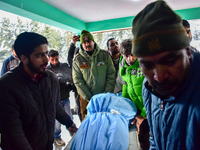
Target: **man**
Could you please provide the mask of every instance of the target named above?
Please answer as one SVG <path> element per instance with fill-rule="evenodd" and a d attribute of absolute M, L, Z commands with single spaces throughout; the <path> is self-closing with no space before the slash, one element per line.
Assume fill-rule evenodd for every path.
<path fill-rule="evenodd" d="M 192 36 L 189 22 L 186 20 L 182 20 L 182 23 L 185 29 L 186 33 L 190 40 L 191 43 L 192 40 Z M 191 46 L 190 49 L 195 52 L 199 52 L 195 47 Z"/>
<path fill-rule="evenodd" d="M 115 84 L 114 93 L 117 93 L 122 91 L 122 79 L 119 73 L 119 62 L 121 54 L 120 55 L 119 49 L 119 45 L 117 41 L 113 38 L 109 38 L 111 39 L 108 39 L 107 44 L 108 50 L 111 56 L 116 72 L 115 77 L 116 75 L 116 80 Z"/>
<path fill-rule="evenodd" d="M 150 149 L 163 150 L 175 150 L 177 149 L 182 150 L 191 149 L 196 150 L 200 148 L 200 141 L 199 143 L 200 135 L 200 103 L 199 99 L 200 95 L 199 91 L 200 87 L 200 77 L 199 79 L 200 70 L 199 66 L 200 62 L 200 54 L 192 52 L 189 47 L 190 43 L 189 39 L 182 24 L 182 19 L 163 1 L 156 1 L 148 5 L 138 14 L 135 17 L 132 24 L 132 32 L 134 37 L 132 49 L 132 54 L 138 57 L 138 60 L 142 71 L 146 78 L 143 83 L 143 99 L 150 131 Z"/>
<path fill-rule="evenodd" d="M 15 51 L 18 57 L 21 61 L 19 65 L 8 73 L 0 78 L 0 129 L 2 139 L 1 145 L 2 149 L 10 150 L 17 149 L 15 150 L 28 149 L 35 149 L 48 150 L 53 149 L 54 131 L 55 117 L 60 123 L 65 124 L 71 134 L 74 134 L 77 130 L 76 126 L 71 119 L 64 110 L 59 102 L 60 100 L 59 82 L 56 76 L 53 72 L 46 70 L 48 62 L 48 58 L 47 55 L 48 51 L 47 44 L 48 44 L 47 39 L 43 36 L 39 34 L 31 32 L 24 32 L 19 35 L 15 41 L 14 46 Z"/>
<path fill-rule="evenodd" d="M 8 71 L 14 68 L 18 65 L 20 61 L 17 56 L 14 49 L 14 45 L 12 45 L 12 49 L 11 52 L 12 50 L 12 55 L 3 61 L 1 72 L 1 76 L 7 72 Z"/>
<path fill-rule="evenodd" d="M 67 59 L 70 66 L 71 68 L 72 66 L 72 64 L 74 56 L 79 52 L 79 47 L 77 47 L 75 46 L 76 42 L 80 41 L 80 37 L 78 34 L 77 36 L 73 36 L 72 41 L 72 42 L 68 51 L 68 55 Z"/>
<path fill-rule="evenodd" d="M 115 67 L 116 71 L 116 76 L 117 78 L 117 74 L 119 69 L 119 60 L 121 55 L 119 51 L 119 45 L 117 41 L 113 38 L 110 38 L 107 42 L 108 51 L 109 51 Z"/>
<path fill-rule="evenodd" d="M 79 35 L 78 36 L 74 36 L 73 35 L 72 42 L 68 51 L 68 54 L 67 59 L 70 66 L 71 69 L 72 67 L 72 63 L 75 56 L 79 51 L 79 47 L 77 47 L 75 46 L 76 42 L 80 41 L 80 37 Z M 76 88 L 74 85 L 73 92 L 74 90 L 74 95 L 76 104 L 75 109 L 77 114 L 78 114 L 80 121 L 82 121 L 81 113 L 80 108 L 80 104 L 79 97 L 80 97 L 77 92 Z"/>
<path fill-rule="evenodd" d="M 59 60 L 59 55 L 58 51 L 52 50 L 50 50 L 48 54 L 49 59 L 50 63 L 46 68 L 54 72 L 57 76 L 59 81 L 60 89 L 60 102 L 65 111 L 71 118 L 73 121 L 73 117 L 71 111 L 69 97 L 69 92 L 71 91 L 73 82 L 72 79 L 72 70 L 68 65 L 67 63 L 60 63 Z M 54 143 L 59 146 L 65 145 L 65 142 L 62 140 L 61 135 L 61 125 L 56 119 L 55 124 Z"/>
<path fill-rule="evenodd" d="M 122 93 L 122 97 L 125 97 L 131 99 L 137 107 L 138 111 L 137 115 L 132 123 L 133 124 L 135 123 L 138 133 L 138 137 L 140 145 L 140 149 L 143 150 L 148 150 L 150 145 L 149 140 L 149 131 L 148 122 L 147 122 L 145 109 L 143 104 L 142 93 L 142 83 L 144 79 L 144 76 L 139 65 L 137 58 L 131 54 L 132 43 L 132 39 L 126 39 L 121 43 L 120 48 L 120 52 L 122 55 L 120 58 L 119 68 L 119 72 L 124 82 L 123 84 Z"/>
<path fill-rule="evenodd" d="M 76 56 L 73 62 L 73 71 L 72 69 L 73 79 L 74 83 L 80 96 L 80 102 L 82 119 L 84 119 L 87 112 L 86 107 L 89 101 L 93 95 L 105 92 L 113 92 L 115 83 L 115 69 L 111 58 L 108 52 L 104 50 L 101 50 L 98 45 L 94 42 L 94 39 L 91 33 L 85 30 L 83 30 L 80 37 L 80 43 L 81 43 L 79 52 Z"/>

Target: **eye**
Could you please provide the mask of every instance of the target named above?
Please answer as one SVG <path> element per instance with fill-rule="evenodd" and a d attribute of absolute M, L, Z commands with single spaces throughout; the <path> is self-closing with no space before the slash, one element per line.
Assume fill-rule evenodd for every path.
<path fill-rule="evenodd" d="M 154 64 L 152 63 L 140 63 L 140 67 L 147 70 L 151 70 L 154 66 Z"/>
<path fill-rule="evenodd" d="M 37 57 L 41 58 L 43 55 L 44 54 L 38 54 Z"/>
<path fill-rule="evenodd" d="M 175 58 L 170 58 L 172 59 L 167 60 L 165 64 L 170 66 L 171 65 L 175 64 L 176 60 Z"/>

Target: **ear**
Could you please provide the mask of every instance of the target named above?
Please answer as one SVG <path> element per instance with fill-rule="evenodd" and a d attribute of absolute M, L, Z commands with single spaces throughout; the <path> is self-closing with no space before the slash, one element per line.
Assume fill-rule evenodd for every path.
<path fill-rule="evenodd" d="M 190 47 L 186 48 L 186 52 L 189 58 L 191 58 L 192 53 L 190 48 L 188 48 Z"/>
<path fill-rule="evenodd" d="M 25 55 L 21 55 L 20 58 L 24 65 L 25 63 L 27 65 L 29 62 L 29 60 Z"/>

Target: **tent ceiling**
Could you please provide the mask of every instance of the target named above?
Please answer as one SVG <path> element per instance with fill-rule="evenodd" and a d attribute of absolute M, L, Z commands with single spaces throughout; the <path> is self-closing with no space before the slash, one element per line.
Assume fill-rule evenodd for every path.
<path fill-rule="evenodd" d="M 85 22 L 91 22 L 105 20 L 125 17 L 134 16 L 140 11 L 148 4 L 155 1 L 156 0 L 43 0 L 43 1 L 56 8 L 76 18 Z M 196 7 L 200 7 L 200 0 L 189 0 L 191 1 L 185 0 L 166 0 L 166 1 L 170 6 L 173 10 L 178 10 L 192 8 Z"/>
<path fill-rule="evenodd" d="M 68 30 L 76 33 L 80 33 L 84 29 L 85 29 L 91 32 L 109 30 L 123 28 L 127 28 L 132 26 L 132 21 L 135 15 L 140 11 L 149 3 L 156 0 L 0 0 L 0 9 L 25 17 L 44 23 Z M 193 19 L 200 19 L 200 0 L 166 0 L 170 7 L 183 18 L 188 20 Z"/>

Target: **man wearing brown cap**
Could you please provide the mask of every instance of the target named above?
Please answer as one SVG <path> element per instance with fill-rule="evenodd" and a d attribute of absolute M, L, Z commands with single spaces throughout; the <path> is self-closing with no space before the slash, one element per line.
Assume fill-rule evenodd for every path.
<path fill-rule="evenodd" d="M 200 77 L 199 79 L 200 70 L 199 66 L 200 62 L 200 54 L 191 52 L 189 39 L 182 24 L 182 19 L 163 1 L 156 1 L 146 6 L 140 13 L 136 15 L 133 21 L 133 28 L 132 30 L 134 37 L 132 49 L 132 54 L 138 57 L 138 60 L 142 71 L 146 78 L 143 83 L 143 99 L 149 125 L 150 129 L 150 142 L 151 144 L 150 149 L 163 150 L 173 150 L 178 149 L 182 150 L 191 149 L 200 149 L 200 143 L 199 141 L 200 137 L 200 103 L 199 99 L 200 95 Z"/>
<path fill-rule="evenodd" d="M 76 56 L 73 62 L 73 71 L 72 71 L 74 83 L 80 96 L 80 103 L 82 119 L 84 119 L 87 112 L 86 107 L 89 101 L 93 95 L 105 92 L 113 92 L 115 84 L 115 69 L 110 55 L 107 51 L 103 50 L 100 49 L 98 45 L 94 42 L 94 39 L 91 33 L 85 30 L 83 30 L 80 37 L 80 43 L 81 43 L 79 52 Z"/>

